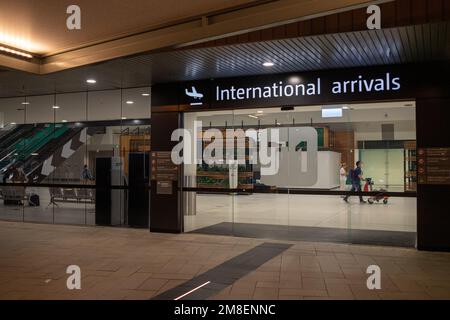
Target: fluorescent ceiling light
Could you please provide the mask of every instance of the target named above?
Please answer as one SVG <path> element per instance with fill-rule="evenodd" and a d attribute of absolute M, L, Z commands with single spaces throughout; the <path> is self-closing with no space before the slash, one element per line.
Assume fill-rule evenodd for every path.
<path fill-rule="evenodd" d="M 343 110 L 348 110 L 350 108 L 347 106 L 342 107 Z"/>
<path fill-rule="evenodd" d="M 259 114 L 261 114 L 265 111 L 261 110 L 258 110 L 257 113 Z"/>
<path fill-rule="evenodd" d="M 12 125 L 16 125 L 16 123 L 14 122 L 9 123 Z"/>
<path fill-rule="evenodd" d="M 96 80 L 94 79 L 87 79 L 86 82 L 90 84 L 95 84 L 96 82 Z"/>
<path fill-rule="evenodd" d="M 56 105 L 52 106 L 53 109 L 59 109 L 60 107 Z"/>
<path fill-rule="evenodd" d="M 134 101 L 128 100 L 130 101 L 126 101 L 126 104 L 134 104 Z"/>
<path fill-rule="evenodd" d="M 256 119 L 258 119 L 258 117 L 254 115 L 247 115 L 250 117 Z"/>
<path fill-rule="evenodd" d="M 68 121 L 66 120 L 62 120 L 63 123 L 66 123 Z"/>
<path fill-rule="evenodd" d="M 125 117 L 120 118 L 123 120 L 124 120 L 128 119 Z"/>
<path fill-rule="evenodd" d="M 20 104 L 24 105 L 28 105 L 31 103 L 29 102 L 23 102 Z"/>
<path fill-rule="evenodd" d="M 2 51 L 10 54 L 17 55 L 23 57 L 30 58 L 34 57 L 32 55 L 27 53 L 12 49 L 2 46 L 0 46 L 0 51 Z"/>
<path fill-rule="evenodd" d="M 31 156 L 38 156 L 40 154 L 36 153 L 31 153 Z"/>
<path fill-rule="evenodd" d="M 148 93 L 142 93 L 142 96 L 150 96 L 150 94 Z"/>
<path fill-rule="evenodd" d="M 342 108 L 326 108 L 321 110 L 322 112 L 322 118 L 340 117 L 342 117 Z"/>
<path fill-rule="evenodd" d="M 272 62 L 264 62 L 263 65 L 265 67 L 270 67 L 274 66 L 274 63 Z"/>

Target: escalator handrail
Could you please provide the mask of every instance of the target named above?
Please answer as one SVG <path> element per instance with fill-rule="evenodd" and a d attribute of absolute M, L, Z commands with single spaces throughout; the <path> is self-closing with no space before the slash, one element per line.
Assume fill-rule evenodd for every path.
<path fill-rule="evenodd" d="M 52 131 L 47 134 L 41 138 L 38 137 L 38 140 L 33 143 L 29 143 L 25 148 L 20 150 L 21 155 L 19 155 L 19 157 L 23 157 L 24 159 L 28 158 L 31 154 L 37 150 L 38 150 L 46 144 L 50 142 L 50 141 L 59 137 L 66 132 L 69 128 L 65 126 L 58 127 L 55 131 L 55 126 L 53 125 L 47 128 L 51 128 Z"/>

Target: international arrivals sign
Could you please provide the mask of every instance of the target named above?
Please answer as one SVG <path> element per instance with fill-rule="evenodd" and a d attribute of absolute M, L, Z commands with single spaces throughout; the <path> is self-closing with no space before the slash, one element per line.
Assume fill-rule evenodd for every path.
<path fill-rule="evenodd" d="M 384 66 L 380 67 L 342 69 L 312 72 L 266 75 L 232 78 L 223 78 L 152 86 L 152 106 L 173 105 L 178 105 L 194 109 L 217 108 L 224 107 L 228 108 L 278 106 L 297 106 L 315 104 L 357 102 L 367 101 L 411 98 L 415 97 L 416 76 L 414 70 L 396 66 Z"/>
<path fill-rule="evenodd" d="M 302 82 L 300 77 L 293 76 L 289 78 L 288 83 L 281 81 L 262 86 L 240 87 L 231 86 L 224 88 L 219 85 L 215 85 L 215 101 L 244 100 L 255 100 L 275 98 L 283 98 L 305 96 L 321 95 L 322 91 L 322 82 L 320 77 L 316 78 L 313 82 Z M 364 93 L 393 91 L 397 91 L 401 89 L 400 77 L 388 72 L 377 78 L 365 79 L 360 75 L 355 79 L 350 80 L 334 81 L 331 88 L 331 94 Z"/>

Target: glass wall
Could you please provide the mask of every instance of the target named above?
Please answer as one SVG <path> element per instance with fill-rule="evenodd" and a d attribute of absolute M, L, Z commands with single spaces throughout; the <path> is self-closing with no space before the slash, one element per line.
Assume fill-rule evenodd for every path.
<path fill-rule="evenodd" d="M 83 92 L 0 99 L 0 175 L 2 183 L 0 197 L 0 219 L 5 220 L 92 225 L 96 223 L 96 196 L 98 192 L 94 187 L 98 179 L 103 179 L 117 189 L 106 191 L 111 193 L 111 225 L 127 225 L 129 154 L 150 153 L 150 87 L 98 91 L 90 90 Z M 112 165 L 107 174 L 98 168 L 98 159 L 105 159 Z"/>
<path fill-rule="evenodd" d="M 415 244 L 416 221 L 416 200 L 407 193 L 415 189 L 414 157 L 408 156 L 415 148 L 415 103 L 393 102 L 389 103 L 325 106 L 311 106 L 288 108 L 271 108 L 185 113 L 184 123 L 190 134 L 197 164 L 184 164 L 186 193 L 184 227 L 186 232 L 215 233 L 274 238 L 394 244 L 411 246 Z M 362 198 L 348 193 L 353 189 L 357 190 L 361 186 Z"/>

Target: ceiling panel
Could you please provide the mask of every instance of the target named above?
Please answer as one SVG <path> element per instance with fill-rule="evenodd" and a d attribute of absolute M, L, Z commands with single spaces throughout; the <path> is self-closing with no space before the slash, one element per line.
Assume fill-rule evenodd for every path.
<path fill-rule="evenodd" d="M 0 42 L 10 46 L 37 54 L 49 54 L 104 41 L 113 38 L 145 31 L 156 26 L 200 16 L 221 10 L 230 9 L 244 5 L 256 4 L 259 0 L 192 0 L 188 1 L 172 0 L 135 0 L 131 1 L 115 0 L 102 1 L 82 0 L 73 1 L 61 0 L 47 0 L 43 1 L 29 0 L 16 0 L 14 1 L 0 1 Z M 66 26 L 67 7 L 72 4 L 77 4 L 81 9 L 81 29 L 74 31 L 68 30 Z"/>
<path fill-rule="evenodd" d="M 449 22 L 419 25 L 377 30 L 342 33 L 240 44 L 235 45 L 156 53 L 124 58 L 47 75 L 33 75 L 15 71 L 0 71 L 0 97 L 6 97 L 67 92 L 90 90 L 111 89 L 125 87 L 147 86 L 155 83 L 225 77 L 342 68 L 391 64 L 400 64 L 449 59 L 450 55 L 450 41 Z M 97 79 L 97 85 L 87 88 L 85 80 L 91 77 Z M 266 68 L 261 65 L 265 61 L 271 61 L 275 63 L 274 67 Z"/>

